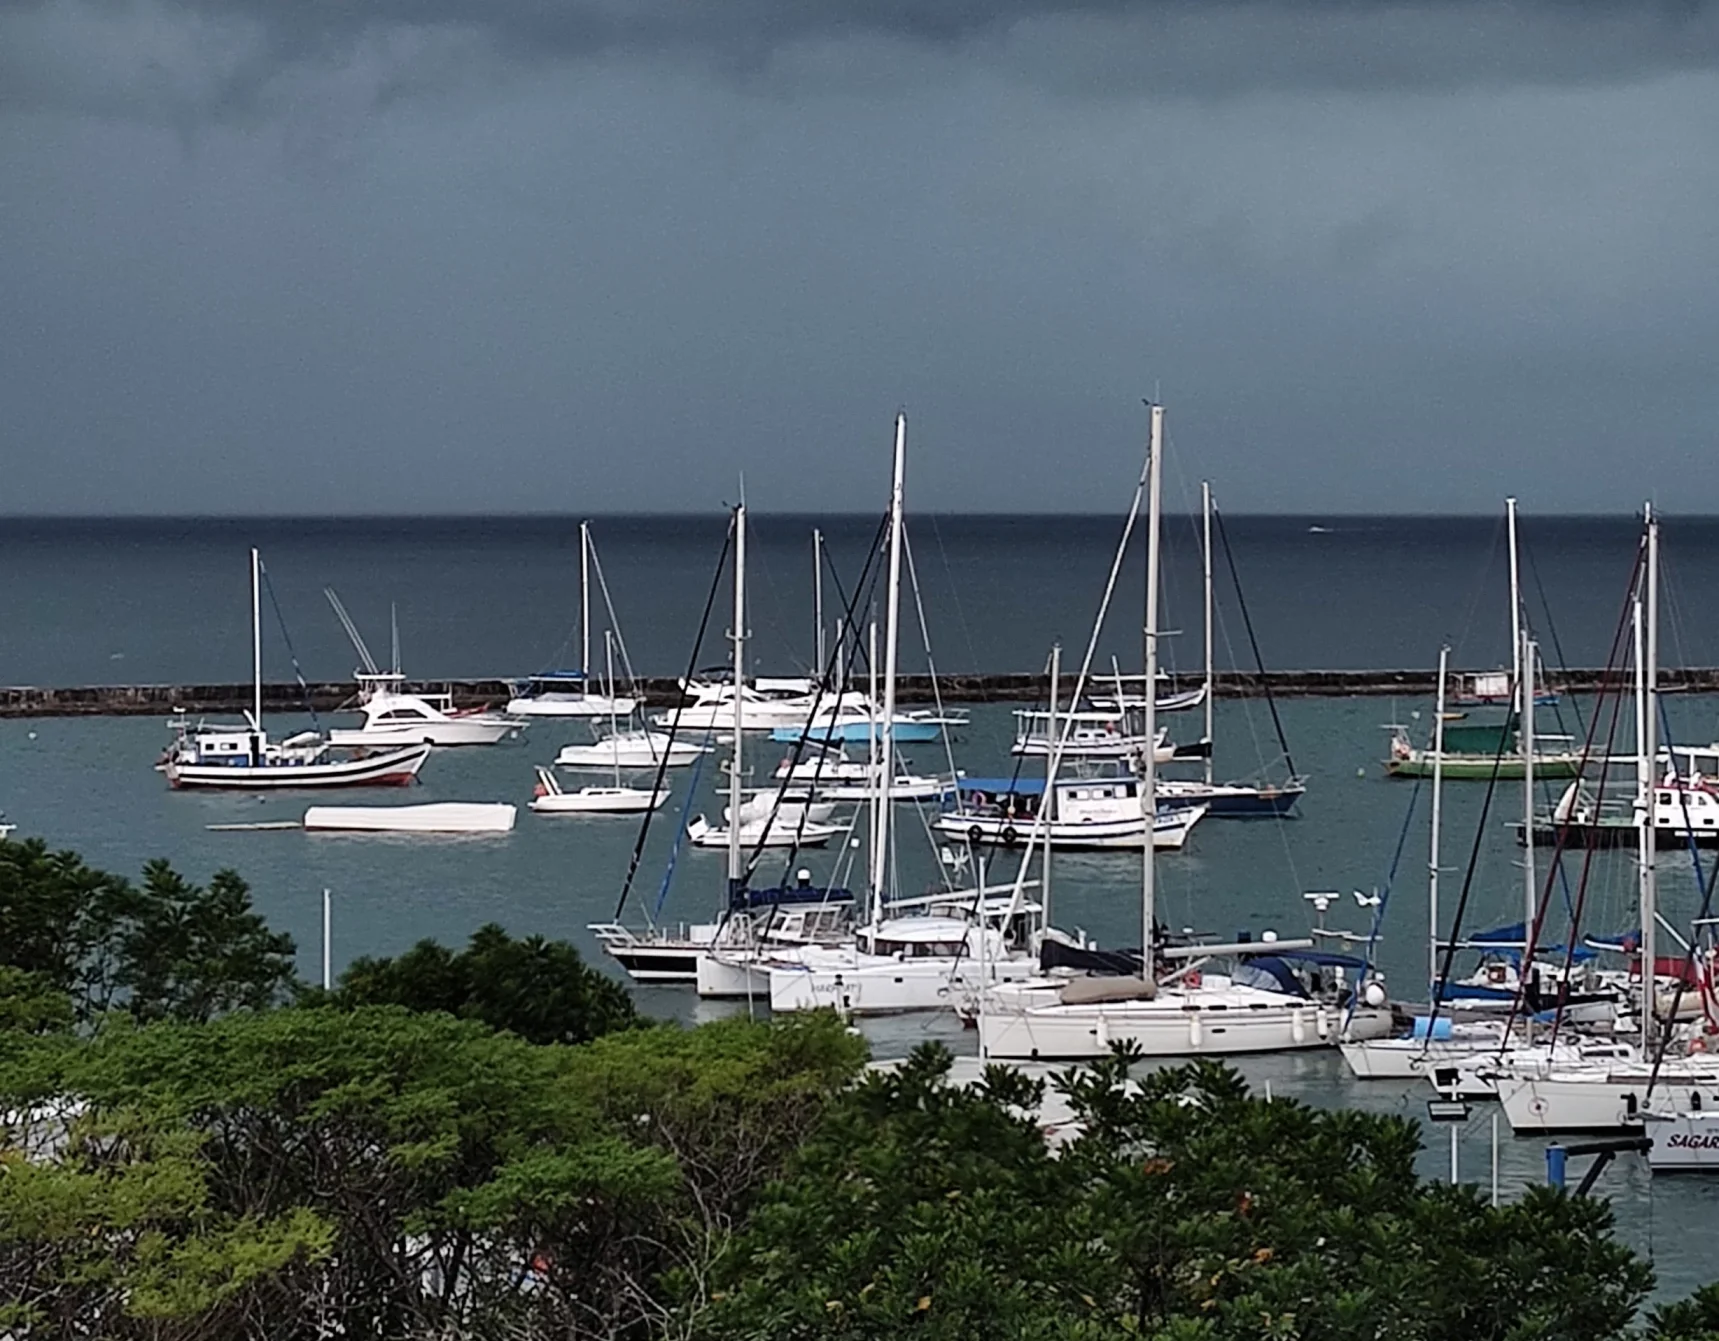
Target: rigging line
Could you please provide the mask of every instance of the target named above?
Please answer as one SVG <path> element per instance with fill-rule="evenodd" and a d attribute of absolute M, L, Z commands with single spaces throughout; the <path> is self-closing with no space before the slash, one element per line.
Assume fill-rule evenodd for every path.
<path fill-rule="evenodd" d="M 588 548 L 592 566 L 596 575 L 610 630 L 613 634 L 630 690 L 637 697 L 637 679 L 611 597 L 604 573 L 601 560 L 593 540 Z M 614 685 L 609 686 L 610 696 L 614 695 Z"/>
<path fill-rule="evenodd" d="M 647 923 L 654 927 L 661 913 L 672 884 L 678 860 L 686 835 L 686 829 L 689 813 L 695 797 L 705 761 L 709 752 L 701 752 L 695 763 L 680 810 L 678 823 L 671 844 L 654 909 L 647 913 Z"/>
<path fill-rule="evenodd" d="M 1645 553 L 1645 538 L 1638 550 L 1606 662 L 1606 669 L 1583 747 L 1574 784 L 1579 796 L 1582 772 L 1592 757 L 1593 744 L 1608 691 L 1613 695 L 1612 713 L 1595 796 L 1596 818 L 1610 767 L 1624 697 L 1621 669 L 1614 684 L 1609 678 L 1621 660 L 1624 634 L 1629 622 L 1633 596 L 1641 579 Z M 1584 853 L 1566 945 L 1558 1005 L 1554 1017 L 1551 1041 L 1555 1043 L 1562 1021 L 1564 1000 L 1568 994 L 1567 985 L 1594 863 L 1594 845 L 1589 843 Z M 1553 851 L 1547 874 L 1547 882 L 1531 933 L 1525 937 L 1523 968 L 1526 972 L 1544 920 L 1554 872 L 1561 872 L 1570 826 L 1555 826 Z M 1505 1039 L 1513 1026 L 1518 1009 L 1526 1003 L 1524 990 L 1514 1002 L 1506 1024 Z M 1529 831 L 1524 838 L 1531 843 L 1533 836 Z M 1524 985 L 1528 979 L 1519 973 Z"/>
<path fill-rule="evenodd" d="M 684 687 L 693 677 L 729 555 L 735 540 L 734 514 L 731 513 L 729 525 L 718 562 L 713 572 L 709 591 L 682 682 Z M 612 920 L 619 921 L 642 859 L 652 817 L 655 812 L 653 807 L 644 812 Z M 683 690 L 676 703 L 668 734 L 668 740 L 658 764 L 653 785 L 653 794 L 662 791 L 672 748 L 676 738 L 686 697 Z"/>
<path fill-rule="evenodd" d="M 311 718 L 313 729 L 320 731 L 320 724 L 310 692 L 295 651 L 265 563 L 259 557 L 258 567 L 281 633 L 305 706 Z"/>
<path fill-rule="evenodd" d="M 1679 783 L 1680 807 L 1690 856 L 1701 903 L 1694 923 L 1698 925 L 1710 917 L 1713 882 L 1704 871 L 1688 803 L 1688 791 L 1676 769 L 1676 752 L 1670 750 L 1671 774 Z M 1693 934 L 1686 950 L 1683 971 L 1679 973 L 1671 1007 L 1666 1019 L 1669 1024 L 1676 1021 L 1688 980 L 1695 972 L 1696 946 L 1700 937 Z M 1674 1031 L 1668 1027 L 1662 1032 L 1649 1075 L 1647 1094 L 1651 1096 Z M 1642 976 L 1644 1009 L 1655 1009 L 1657 992 L 1653 984 L 1656 977 L 1656 965 L 1647 965 L 1644 958 Z M 1663 699 L 1655 695 L 1663 738 L 1669 742 L 1671 738 L 1671 725 Z M 1645 822 L 1652 828 L 1653 805 L 1646 807 Z M 1655 775 L 1650 784 L 1654 792 L 1660 787 L 1656 761 Z M 1719 853 L 1715 854 L 1715 873 L 1719 875 Z M 1658 842 L 1656 833 L 1651 841 Z"/>
<path fill-rule="evenodd" d="M 938 520 L 938 514 L 934 512 L 928 515 L 949 584 L 956 615 L 968 652 L 970 665 L 976 673 L 980 670 L 971 632 L 959 594 L 959 587 L 955 580 Z"/>
<path fill-rule="evenodd" d="M 816 668 L 818 684 L 810 703 L 804 725 L 794 741 L 787 772 L 777 789 L 771 808 L 749 857 L 745 871 L 745 881 L 749 881 L 762 859 L 769 833 L 780 811 L 795 768 L 802 760 L 813 733 L 813 726 L 824 698 L 834 681 L 833 671 L 844 650 L 839 646 L 829 651 L 828 665 Z M 877 562 L 890 519 L 886 513 L 881 520 L 865 565 L 857 582 L 852 598 L 843 606 L 842 619 L 850 624 L 863 588 L 869 597 L 874 591 L 881 567 Z M 813 794 L 832 752 L 839 708 L 831 713 L 815 768 L 811 790 Z M 810 811 L 810 796 L 794 829 L 794 839 L 785 852 L 783 871 L 784 884 L 789 869 L 797 859 Z M 740 796 L 731 796 L 731 825 L 740 823 Z M 876 706 L 871 704 L 869 721 L 872 731 L 876 731 Z M 846 668 L 851 672 L 852 650 Z"/>
<path fill-rule="evenodd" d="M 1466 640 L 1474 628 L 1476 612 L 1486 591 L 1487 580 L 1496 565 L 1500 547 L 1504 541 L 1507 528 L 1507 518 L 1501 515 L 1496 518 L 1489 550 L 1486 559 L 1477 572 L 1461 627 L 1462 631 L 1461 638 Z"/>
<path fill-rule="evenodd" d="M 1532 546 L 1522 544 L 1521 548 L 1528 561 L 1528 566 L 1546 623 L 1547 632 L 1560 670 L 1567 673 L 1569 666 L 1552 614 L 1552 609 L 1544 587 Z M 1576 695 L 1570 693 L 1571 709 L 1575 716 L 1579 732 L 1586 729 L 1579 700 Z M 1562 731 L 1562 718 L 1559 709 L 1564 695 L 1559 695 L 1559 704 L 1554 704 L 1554 715 Z"/>
<path fill-rule="evenodd" d="M 1296 776 L 1294 761 L 1275 699 L 1266 680 L 1265 667 L 1240 581 L 1238 571 L 1221 511 L 1214 505 L 1212 514 L 1222 545 L 1228 571 L 1234 588 L 1247 637 L 1277 736 L 1291 776 Z"/>
<path fill-rule="evenodd" d="M 956 775 L 948 724 L 930 640 L 924 606 L 910 537 L 904 525 L 902 538 L 918 621 L 925 653 L 929 678 L 933 693 L 934 707 L 940 721 L 939 732 L 944 746 L 945 758 L 952 778 Z"/>
<path fill-rule="evenodd" d="M 1498 732 L 1498 740 L 1479 817 L 1476 824 L 1474 837 L 1452 923 L 1452 934 L 1446 945 L 1443 960 L 1428 1012 L 1428 1033 L 1430 1037 L 1448 983 L 1453 963 L 1458 934 L 1471 892 L 1492 802 L 1500 775 L 1508 731 Z M 1512 676 L 1512 697 L 1515 689 Z"/>
<path fill-rule="evenodd" d="M 1417 806 L 1424 778 L 1417 774 L 1378 902 L 1373 909 L 1366 946 L 1366 961 L 1369 967 L 1373 964 L 1374 953 L 1390 900 Z M 1359 982 L 1351 997 L 1345 1020 L 1346 1029 L 1360 1003 L 1360 986 Z"/>

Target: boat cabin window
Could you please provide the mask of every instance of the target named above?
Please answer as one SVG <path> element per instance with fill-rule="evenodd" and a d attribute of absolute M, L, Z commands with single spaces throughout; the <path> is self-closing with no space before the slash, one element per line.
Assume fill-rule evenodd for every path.
<path fill-rule="evenodd" d="M 1663 791 L 1659 793 L 1659 803 L 1662 805 L 1670 805 L 1674 804 L 1674 797 L 1672 793 L 1667 791 Z"/>
<path fill-rule="evenodd" d="M 378 719 L 382 721 L 408 719 L 422 719 L 428 715 L 420 710 L 409 708 L 394 708 L 379 714 Z"/>

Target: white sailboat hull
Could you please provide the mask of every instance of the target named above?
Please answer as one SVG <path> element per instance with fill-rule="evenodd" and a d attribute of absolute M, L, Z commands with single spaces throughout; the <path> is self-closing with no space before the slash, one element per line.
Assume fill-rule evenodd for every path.
<path fill-rule="evenodd" d="M 1392 1027 L 1389 1009 L 1361 1006 L 1346 1019 L 1346 1012 L 1328 1005 L 1232 986 L 1217 992 L 1164 990 L 1152 1000 L 1108 1001 L 1064 1006 L 1051 993 L 1046 1004 L 1023 1009 L 989 1005 L 979 1018 L 982 1052 L 1001 1059 L 1082 1059 L 1108 1055 L 1114 1042 L 1131 1041 L 1152 1057 L 1188 1057 L 1327 1048 L 1341 1041 L 1382 1037 Z"/>
<path fill-rule="evenodd" d="M 778 963 L 768 970 L 769 1001 L 773 1011 L 788 1012 L 833 1008 L 846 1015 L 880 1015 L 952 1008 L 971 997 L 986 981 L 1024 981 L 1037 973 L 1036 961 L 1026 958 L 981 964 L 974 957 L 887 959 L 863 955 L 847 956 L 832 955 L 807 963 Z"/>
<path fill-rule="evenodd" d="M 594 814 L 635 815 L 660 807 L 667 799 L 668 789 L 653 794 L 650 790 L 624 787 L 587 787 L 576 791 L 537 796 L 530 803 L 530 809 L 539 814 Z"/>
<path fill-rule="evenodd" d="M 507 703 L 506 712 L 509 716 L 518 717 L 593 719 L 626 718 L 637 709 L 638 701 L 630 697 L 612 697 L 600 694 L 589 695 L 546 693 L 541 695 L 515 697 Z"/>
<path fill-rule="evenodd" d="M 1719 1066 L 1696 1070 L 1667 1067 L 1662 1069 L 1649 1095 L 1650 1071 L 1646 1068 L 1633 1068 L 1592 1075 L 1568 1072 L 1525 1078 L 1500 1077 L 1497 1083 L 1498 1097 L 1514 1133 L 1581 1132 L 1607 1132 L 1640 1127 L 1645 1111 L 1674 1112 L 1700 1105 L 1701 1109 L 1719 1107 Z"/>
<path fill-rule="evenodd" d="M 671 744 L 666 736 L 648 739 L 632 736 L 610 738 L 589 744 L 569 744 L 557 753 L 556 765 L 563 768 L 591 770 L 650 770 L 661 766 L 665 756 L 669 767 L 684 767 L 695 763 L 705 751 L 701 745 L 677 740 Z"/>
<path fill-rule="evenodd" d="M 1051 847 L 1068 850 L 1143 850 L 1146 828 L 1144 817 L 1136 815 L 1110 819 L 1056 820 L 1043 826 Z M 970 841 L 1013 846 L 1026 843 L 1036 821 L 1027 819 L 953 813 L 940 816 L 935 825 L 940 833 L 967 837 Z M 1180 850 L 1205 811 L 1203 807 L 1193 806 L 1161 811 L 1153 827 L 1153 847 L 1158 850 Z"/>
<path fill-rule="evenodd" d="M 1719 1172 L 1719 1113 L 1703 1110 L 1681 1113 L 1668 1117 L 1652 1116 L 1645 1125 L 1645 1132 L 1653 1141 L 1647 1153 L 1650 1167 L 1654 1172 Z"/>

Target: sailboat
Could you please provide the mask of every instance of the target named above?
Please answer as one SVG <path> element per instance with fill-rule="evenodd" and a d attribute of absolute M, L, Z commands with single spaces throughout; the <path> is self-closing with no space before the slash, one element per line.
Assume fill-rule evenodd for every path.
<path fill-rule="evenodd" d="M 1503 722 L 1486 724 L 1462 722 L 1449 725 L 1444 732 L 1440 766 L 1445 780 L 1522 779 L 1526 767 L 1543 778 L 1572 778 L 1581 772 L 1586 755 L 1567 737 L 1540 736 L 1531 757 L 1516 744 L 1525 731 L 1533 740 L 1536 697 L 1531 695 L 1525 700 L 1517 693 Z M 1512 639 L 1512 685 L 1542 678 L 1523 665 L 1523 604 L 1521 598 L 1516 498 L 1506 498 Z M 1430 778 L 1434 761 L 1427 750 L 1413 745 L 1404 727 L 1394 723 L 1385 772 L 1391 777 Z"/>
<path fill-rule="evenodd" d="M 581 521 L 579 529 L 580 561 L 580 624 L 581 658 L 578 670 L 550 670 L 525 678 L 505 709 L 510 716 L 581 718 L 628 717 L 638 705 L 636 696 L 616 694 L 612 673 L 606 687 L 594 693 L 591 688 L 591 570 L 595 554 L 588 521 Z M 597 570 L 605 604 L 614 619 L 599 560 Z"/>
<path fill-rule="evenodd" d="M 1006 900 L 990 897 L 981 875 L 973 891 L 943 891 L 917 900 L 889 899 L 895 852 L 891 841 L 896 736 L 887 730 L 870 733 L 878 789 L 872 814 L 869 860 L 869 916 L 848 945 L 814 945 L 711 957 L 735 979 L 767 982 L 771 1009 L 782 1012 L 834 1007 L 845 1014 L 887 1014 L 949 1007 L 979 985 L 986 971 L 998 976 L 1026 976 L 1034 968 L 1018 939 L 1021 920 Z M 895 427 L 888 533 L 888 582 L 882 692 L 879 721 L 895 722 L 902 576 L 906 416 L 898 415 Z"/>
<path fill-rule="evenodd" d="M 1296 774 L 1286 738 L 1273 707 L 1273 718 L 1288 775 L 1282 782 L 1216 781 L 1214 768 L 1215 696 L 1213 553 L 1212 542 L 1213 499 L 1209 482 L 1202 482 L 1202 574 L 1204 619 L 1203 654 L 1204 679 L 1197 701 L 1204 714 L 1204 736 L 1199 756 L 1203 762 L 1202 779 L 1160 778 L 1158 784 L 1160 807 L 1203 806 L 1211 818 L 1245 819 L 1288 816 L 1306 790 L 1305 779 Z M 1187 756 L 1179 751 L 1173 758 L 1181 760 Z"/>
<path fill-rule="evenodd" d="M 531 807 L 538 814 L 602 814 L 635 815 L 661 806 L 670 793 L 667 785 L 655 779 L 651 788 L 632 787 L 623 783 L 619 747 L 617 743 L 612 761 L 612 785 L 590 784 L 570 792 L 563 788 L 551 769 L 541 766 L 536 767 L 537 782 Z M 609 682 L 613 684 L 613 632 L 605 629 L 605 656 L 609 671 Z M 606 740 L 616 742 L 620 734 L 613 714 L 611 714 L 611 734 Z"/>
<path fill-rule="evenodd" d="M 1668 1114 L 1719 1107 L 1719 1057 L 1707 1052 L 1705 1033 L 1687 1039 L 1688 1051 L 1663 1055 L 1677 1039 L 1676 1023 L 1661 1009 L 1660 962 L 1655 952 L 1658 928 L 1656 845 L 1650 819 L 1657 781 L 1659 526 L 1650 507 L 1645 515 L 1645 595 L 1639 584 L 1633 601 L 1636 677 L 1637 763 L 1637 863 L 1640 928 L 1636 945 L 1641 967 L 1638 986 L 1639 1050 L 1634 1056 L 1560 1065 L 1537 1062 L 1521 1069 L 1502 1066 L 1496 1080 L 1498 1098 L 1515 1132 L 1602 1131 L 1640 1126 L 1648 1114 Z"/>
<path fill-rule="evenodd" d="M 1360 961 L 1341 956 L 1315 956 L 1341 986 L 1337 996 L 1317 995 L 1304 987 L 1293 956 L 1308 954 L 1312 941 L 1235 943 L 1230 945 L 1157 946 L 1155 848 L 1147 844 L 1142 856 L 1142 946 L 1131 971 L 1108 976 L 1036 977 L 1024 983 L 994 983 L 981 995 L 978 1021 L 981 1057 L 1071 1059 L 1104 1056 L 1114 1043 L 1128 1041 L 1153 1056 L 1206 1055 L 1328 1046 L 1345 1038 L 1375 1037 L 1387 1032 L 1391 1021 L 1383 986 Z M 1148 503 L 1145 684 L 1156 684 L 1158 659 L 1158 604 L 1163 406 L 1151 405 L 1147 464 L 1136 491 L 1135 509 L 1143 489 Z M 1148 815 L 1156 810 L 1156 762 L 1152 751 L 1143 752 L 1141 805 Z M 1143 710 L 1145 738 L 1155 738 L 1156 697 L 1147 694 Z M 1219 956 L 1234 956 L 1239 963 L 1227 973 L 1207 971 Z"/>
<path fill-rule="evenodd" d="M 360 750 L 338 757 L 319 733 L 301 732 L 280 742 L 270 741 L 263 726 L 260 591 L 262 565 L 257 549 L 250 550 L 253 671 L 253 703 L 243 727 L 194 725 L 181 715 L 173 723 L 175 734 L 161 765 L 172 787 L 180 789 L 233 789 L 262 790 L 408 784 L 415 779 L 432 747 L 421 742 L 375 752 Z"/>
<path fill-rule="evenodd" d="M 766 889 L 748 889 L 745 856 L 746 826 L 744 815 L 740 826 L 731 826 L 721 835 L 727 851 L 727 895 L 723 914 L 715 921 L 675 927 L 655 926 L 639 932 L 617 921 L 590 925 L 606 953 L 635 981 L 659 984 L 702 984 L 711 973 L 713 954 L 725 948 L 750 951 L 762 943 L 792 945 L 807 941 L 818 942 L 845 935 L 851 926 L 852 893 L 844 889 L 813 886 L 809 873 L 801 871 L 793 884 Z M 734 601 L 730 675 L 736 683 L 744 679 L 746 628 L 746 508 L 742 503 L 733 510 L 734 566 Z M 734 732 L 734 749 L 729 762 L 730 795 L 741 796 L 744 742 L 738 719 L 742 706 L 738 698 L 729 699 Z M 711 995 L 746 995 L 751 981 L 742 969 L 738 982 L 720 969 L 712 979 Z"/>

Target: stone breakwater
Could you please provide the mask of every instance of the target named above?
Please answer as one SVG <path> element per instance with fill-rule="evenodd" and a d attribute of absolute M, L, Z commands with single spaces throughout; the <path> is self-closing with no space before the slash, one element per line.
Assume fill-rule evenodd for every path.
<path fill-rule="evenodd" d="M 0 717 L 79 716 L 167 716 L 179 710 L 189 714 L 237 714 L 250 706 L 252 686 L 243 684 L 105 685 L 58 688 L 27 686 L 0 688 Z M 1433 696 L 1437 672 L 1431 669 L 1360 671 L 1273 671 L 1263 675 L 1222 671 L 1214 679 L 1220 697 L 1301 696 Z M 944 703 L 1035 702 L 1047 699 L 1048 679 L 1040 674 L 958 674 L 941 676 L 938 685 Z M 288 682 L 263 685 L 264 710 L 271 713 L 302 711 L 308 704 L 318 711 L 332 711 L 355 701 L 352 682 L 300 684 Z M 417 690 L 450 694 L 459 706 L 503 705 L 514 691 L 510 682 L 496 679 L 418 680 Z M 1719 692 L 1719 667 L 1662 670 L 1662 689 L 1675 692 Z M 1559 672 L 1551 677 L 1558 690 L 1576 693 L 1597 691 L 1607 679 L 1604 671 L 1579 669 Z M 637 685 L 648 706 L 670 707 L 681 698 L 676 680 L 661 677 L 641 680 Z M 934 698 L 928 676 L 902 676 L 897 690 L 903 703 L 926 704 Z M 1072 679 L 1064 677 L 1063 694 L 1072 687 Z M 1103 680 L 1097 680 L 1092 690 L 1103 693 Z M 1610 685 L 1621 683 L 1614 672 Z"/>

